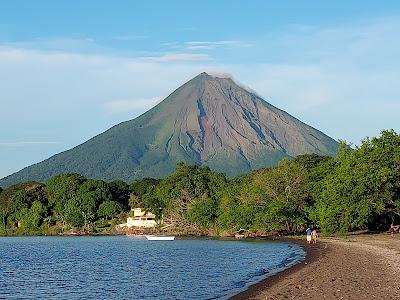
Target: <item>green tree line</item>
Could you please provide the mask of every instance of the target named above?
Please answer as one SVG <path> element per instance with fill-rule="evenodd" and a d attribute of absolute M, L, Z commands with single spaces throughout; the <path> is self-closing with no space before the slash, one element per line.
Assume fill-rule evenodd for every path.
<path fill-rule="evenodd" d="M 152 212 L 166 224 L 177 230 L 189 232 L 212 232 L 216 234 L 244 229 L 260 233 L 278 233 L 282 234 L 302 232 L 306 226 L 313 224 L 328 234 L 341 233 L 362 229 L 386 230 L 391 222 L 400 223 L 400 135 L 392 130 L 385 130 L 377 137 L 363 140 L 359 147 L 351 148 L 348 144 L 341 142 L 336 157 L 324 157 L 313 154 L 299 156 L 292 160 L 284 159 L 276 167 L 260 169 L 239 177 L 228 179 L 223 174 L 214 172 L 207 167 L 178 163 L 174 173 L 162 179 L 145 178 L 129 184 L 119 180 L 108 182 L 96 179 L 87 179 L 78 174 L 65 174 L 52 177 L 46 184 L 30 182 L 15 185 L 0 191 L 0 234 L 6 235 L 21 234 L 50 234 L 77 227 L 87 232 L 94 232 L 105 226 L 112 226 L 124 221 L 131 208 L 138 207 Z"/>

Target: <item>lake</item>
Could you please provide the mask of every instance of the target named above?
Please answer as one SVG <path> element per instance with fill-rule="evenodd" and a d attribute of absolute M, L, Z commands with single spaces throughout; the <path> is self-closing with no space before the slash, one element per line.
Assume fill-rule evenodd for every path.
<path fill-rule="evenodd" d="M 245 289 L 251 284 L 295 264 L 304 258 L 305 254 L 302 248 L 297 245 L 286 242 L 197 239 L 186 239 L 171 241 L 149 241 L 120 236 L 109 236 L 105 237 L 0 237 L 0 298 L 50 299 L 225 299 Z"/>

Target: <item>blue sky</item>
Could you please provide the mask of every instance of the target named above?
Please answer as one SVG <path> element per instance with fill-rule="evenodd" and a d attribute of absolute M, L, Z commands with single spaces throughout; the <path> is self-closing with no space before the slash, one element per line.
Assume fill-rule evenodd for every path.
<path fill-rule="evenodd" d="M 400 91 L 398 87 L 400 75 L 400 1 L 295 1 L 145 1 L 37 1 L 1 1 L 0 6 L 0 165 L 0 178 L 57 153 L 71 148 L 122 121 L 134 118 L 150 108 L 184 82 L 201 72 L 228 73 L 254 90 L 266 100 L 336 139 L 341 139 L 358 144 L 363 137 L 377 135 L 381 129 L 390 128 L 400 131 Z"/>

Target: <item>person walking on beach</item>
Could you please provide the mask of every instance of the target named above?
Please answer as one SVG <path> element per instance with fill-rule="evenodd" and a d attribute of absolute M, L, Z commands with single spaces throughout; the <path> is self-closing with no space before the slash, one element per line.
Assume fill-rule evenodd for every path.
<path fill-rule="evenodd" d="M 307 244 L 311 244 L 312 237 L 311 239 L 311 237 L 312 231 L 310 227 L 308 227 L 306 231 Z"/>
<path fill-rule="evenodd" d="M 316 229 L 314 228 L 312 231 L 311 235 L 313 243 L 316 244 L 317 242 L 318 234 Z"/>

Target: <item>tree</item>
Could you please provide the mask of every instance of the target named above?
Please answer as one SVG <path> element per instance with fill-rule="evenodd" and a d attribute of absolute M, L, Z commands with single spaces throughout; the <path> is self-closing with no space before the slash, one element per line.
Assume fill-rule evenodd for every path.
<path fill-rule="evenodd" d="M 123 211 L 123 207 L 119 202 L 113 201 L 108 201 L 101 203 L 98 210 L 98 214 L 100 217 L 104 217 L 107 221 L 108 218 L 112 218 L 116 216 Z"/>
<path fill-rule="evenodd" d="M 31 208 L 30 209 L 30 214 L 29 227 L 31 227 L 33 229 L 38 229 L 41 224 L 46 213 L 46 211 L 41 202 L 37 200 L 35 200 L 32 204 Z"/>
<path fill-rule="evenodd" d="M 79 205 L 81 213 L 83 218 L 84 224 L 84 225 L 88 231 L 89 225 L 93 222 L 96 216 L 97 209 L 98 205 L 98 200 L 97 195 L 93 192 L 88 192 L 79 195 L 80 201 Z"/>
<path fill-rule="evenodd" d="M 77 195 L 77 199 L 76 204 L 79 209 L 83 219 L 84 227 L 89 231 L 89 227 L 95 219 L 99 204 L 108 201 L 112 201 L 112 195 L 110 187 L 105 181 L 101 180 L 93 179 L 89 179 L 84 182 L 79 188 Z"/>
<path fill-rule="evenodd" d="M 311 171 L 318 167 L 320 164 L 325 162 L 331 159 L 331 157 L 327 156 L 322 156 L 315 154 L 304 154 L 297 156 L 294 160 L 294 162 L 300 165 L 306 169 L 307 171 Z"/>
<path fill-rule="evenodd" d="M 14 185 L 4 190 L 0 194 L 0 213 L 2 224 L 2 228 L 5 232 L 8 229 L 14 229 L 16 226 L 24 224 L 24 228 L 31 228 L 30 223 L 30 209 L 33 204 L 34 208 L 39 202 L 44 211 L 47 203 L 47 195 L 45 186 L 43 184 L 35 182 L 27 182 Z"/>
<path fill-rule="evenodd" d="M 251 175 L 246 175 L 230 180 L 219 197 L 217 215 L 215 223 L 218 228 L 228 230 L 249 229 L 254 229 L 255 226 L 256 214 L 262 212 L 263 202 L 262 194 L 260 192 L 254 185 L 252 181 Z"/>
<path fill-rule="evenodd" d="M 159 180 L 152 178 L 142 178 L 144 179 L 137 180 L 133 182 L 130 186 L 130 190 L 135 194 L 140 197 L 142 197 L 142 196 L 156 187 L 159 181 Z"/>
<path fill-rule="evenodd" d="M 204 194 L 202 198 L 196 200 L 190 204 L 187 217 L 189 221 L 195 224 L 199 225 L 204 228 L 208 228 L 214 223 L 216 216 L 217 208 L 217 204 L 215 200 L 211 198 Z"/>
<path fill-rule="evenodd" d="M 53 177 L 47 182 L 47 186 L 49 206 L 54 209 L 55 213 L 59 215 L 63 214 L 64 207 L 68 201 L 76 197 L 81 186 L 86 180 L 84 177 L 78 174 L 64 174 L 62 175 L 58 175 Z"/>
<path fill-rule="evenodd" d="M 112 200 L 113 199 L 110 187 L 105 181 L 96 179 L 87 179 L 79 188 L 78 195 L 81 196 L 85 194 L 92 193 L 99 203 L 106 201 Z"/>
<path fill-rule="evenodd" d="M 158 184 L 155 189 L 147 191 L 143 196 L 143 206 L 147 209 L 157 214 L 158 217 L 165 216 L 171 222 L 179 226 L 191 225 L 191 221 L 187 218 L 187 214 L 191 206 L 195 207 L 194 203 L 204 198 L 209 198 L 216 203 L 218 194 L 226 184 L 226 177 L 222 174 L 213 172 L 207 167 L 201 167 L 194 165 L 189 165 L 179 162 L 174 173 L 161 180 Z"/>
<path fill-rule="evenodd" d="M 274 168 L 260 170 L 253 175 L 253 180 L 255 187 L 261 191 L 264 195 L 264 202 L 266 213 L 264 220 L 267 224 L 267 227 L 272 227 L 286 232 L 302 230 L 307 222 L 305 211 L 312 200 L 308 189 L 308 174 L 306 169 L 296 161 L 291 161 L 284 159 Z"/>
<path fill-rule="evenodd" d="M 2 220 L 3 230 L 6 231 L 7 229 L 7 222 L 8 218 L 12 211 L 13 204 L 12 199 L 10 196 L 10 191 L 5 190 L 0 193 L 0 215 Z"/>
<path fill-rule="evenodd" d="M 114 180 L 108 184 L 112 199 L 120 203 L 125 207 L 127 207 L 131 193 L 131 189 L 128 184 L 123 181 L 119 180 Z"/>
<path fill-rule="evenodd" d="M 133 193 L 131 193 L 128 201 L 129 202 L 129 206 L 133 209 L 134 208 L 141 207 L 139 208 L 143 207 L 143 203 L 142 199 L 138 198 L 140 197 L 138 196 Z"/>
<path fill-rule="evenodd" d="M 317 193 L 313 192 L 316 200 L 314 218 L 325 231 L 329 233 L 340 232 L 344 233 L 351 230 L 371 228 L 376 229 L 382 229 L 387 228 L 389 222 L 396 218 L 400 221 L 400 211 L 398 210 L 400 173 L 400 136 L 392 131 L 383 131 L 379 137 L 363 140 L 361 146 L 352 151 L 348 145 L 342 143 L 335 161 L 334 170 L 316 185 Z"/>
<path fill-rule="evenodd" d="M 76 197 L 71 199 L 70 199 L 66 202 L 64 211 L 65 219 L 65 220 L 70 226 L 75 227 L 80 227 L 84 225 L 84 218 L 81 211 L 79 207 L 80 206 L 78 198 Z"/>

